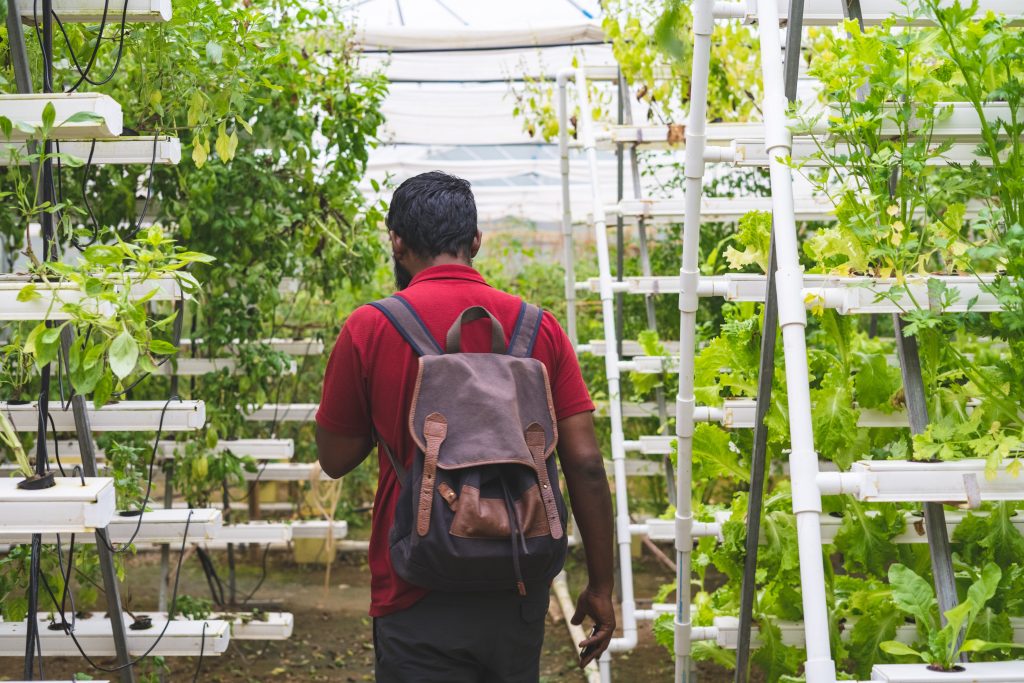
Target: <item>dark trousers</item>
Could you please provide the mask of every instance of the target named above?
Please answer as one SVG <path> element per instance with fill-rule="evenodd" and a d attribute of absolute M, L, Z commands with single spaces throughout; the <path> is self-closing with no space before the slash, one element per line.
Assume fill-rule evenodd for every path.
<path fill-rule="evenodd" d="M 525 598 L 514 591 L 453 593 L 432 592 L 408 609 L 374 619 L 375 676 L 377 683 L 536 683 L 539 679 L 539 663 L 549 599 L 548 586 L 530 587 Z"/>

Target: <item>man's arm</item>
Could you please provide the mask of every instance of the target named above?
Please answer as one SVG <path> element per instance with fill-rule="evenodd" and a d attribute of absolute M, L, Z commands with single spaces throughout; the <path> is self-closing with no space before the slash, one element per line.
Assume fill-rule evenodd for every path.
<path fill-rule="evenodd" d="M 583 648 L 594 646 L 586 658 L 580 661 L 581 668 L 600 656 L 607 647 L 615 629 L 615 615 L 612 599 L 614 581 L 613 520 L 611 498 L 604 462 L 595 434 L 592 413 L 583 412 L 558 421 L 559 442 L 557 450 L 575 518 L 584 546 L 588 575 L 588 585 L 579 597 L 572 623 L 579 625 L 588 615 L 594 622 L 596 630 L 594 634 L 578 645 Z"/>
<path fill-rule="evenodd" d="M 316 428 L 316 440 L 318 452 L 318 458 L 323 472 L 333 479 L 340 478 L 354 469 L 365 459 L 372 449 L 373 443 L 371 437 L 367 436 L 357 437 L 348 436 L 331 432 L 318 424 Z"/>

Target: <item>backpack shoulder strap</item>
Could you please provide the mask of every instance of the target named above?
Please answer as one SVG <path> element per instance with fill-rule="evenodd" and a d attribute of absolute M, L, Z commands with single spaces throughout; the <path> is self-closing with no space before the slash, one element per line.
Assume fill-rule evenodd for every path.
<path fill-rule="evenodd" d="M 418 356 L 435 355 L 442 355 L 443 352 L 438 343 L 427 329 L 421 318 L 406 300 L 398 295 L 390 297 L 369 303 L 375 308 L 385 315 L 394 327 L 410 346 Z"/>
<path fill-rule="evenodd" d="M 523 302 L 522 307 L 508 346 L 508 354 L 518 357 L 527 358 L 531 356 L 540 329 L 544 310 L 537 306 Z"/>

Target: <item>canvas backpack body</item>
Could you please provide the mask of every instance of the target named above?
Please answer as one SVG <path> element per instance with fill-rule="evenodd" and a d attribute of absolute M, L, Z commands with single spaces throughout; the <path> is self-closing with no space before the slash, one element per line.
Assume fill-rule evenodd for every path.
<path fill-rule="evenodd" d="M 560 489 L 554 448 L 557 442 L 557 426 L 548 376 L 544 364 L 530 356 L 544 314 L 540 308 L 524 303 L 507 349 L 502 328 L 495 317 L 479 305 L 463 310 L 447 334 L 444 353 L 407 301 L 396 296 L 371 304 L 383 313 L 419 356 L 419 366 L 407 426 L 418 450 L 407 472 L 382 442 L 402 485 L 389 538 L 391 560 L 396 573 L 408 582 L 431 590 L 466 591 L 517 589 L 524 594 L 528 583 L 549 582 L 563 567 L 568 546 L 565 532 L 567 513 Z M 492 343 L 491 353 L 460 353 L 462 323 L 483 318 L 491 319 Z"/>

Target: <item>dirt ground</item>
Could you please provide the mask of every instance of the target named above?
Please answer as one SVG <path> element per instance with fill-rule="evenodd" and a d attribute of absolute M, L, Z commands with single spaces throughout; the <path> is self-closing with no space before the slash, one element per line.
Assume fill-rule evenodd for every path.
<path fill-rule="evenodd" d="M 316 566 L 294 564 L 287 553 L 271 554 L 266 579 L 252 603 L 269 610 L 289 611 L 295 614 L 295 630 L 290 640 L 279 642 L 233 641 L 224 656 L 204 658 L 198 680 L 210 683 L 325 681 L 352 682 L 373 680 L 373 654 L 370 621 L 366 614 L 369 602 L 369 576 L 364 553 L 343 554 L 332 570 L 330 591 L 324 591 L 324 569 Z M 641 624 L 639 648 L 613 659 L 613 677 L 620 682 L 672 680 L 672 659 L 665 650 L 654 641 L 649 624 Z M 585 680 L 573 662 L 577 649 L 571 644 L 564 622 L 549 613 L 542 662 L 541 682 L 581 683 Z M 130 559 L 123 595 L 130 609 L 142 611 L 155 609 L 159 571 L 159 554 L 145 553 Z M 674 580 L 671 571 L 653 559 L 642 558 L 636 566 L 636 596 L 653 596 L 661 584 Z M 69 679 L 78 671 L 102 680 L 114 680 L 116 676 L 88 670 L 80 659 L 48 658 L 44 660 L 46 679 Z M 208 598 L 210 593 L 198 562 L 188 561 L 182 575 L 180 594 Z M 240 564 L 237 573 L 237 594 L 245 596 L 261 577 L 258 561 Z M 167 659 L 169 682 L 192 680 L 197 661 L 192 658 Z M 700 680 L 706 683 L 724 683 L 733 679 L 730 673 L 720 668 L 701 665 Z M 21 662 L 12 658 L 0 659 L 0 680 L 21 680 Z M 572 557 L 569 564 L 570 586 L 574 594 L 578 587 L 574 579 L 583 579 L 576 557 Z M 227 571 L 224 554 L 214 556 L 220 576 L 226 582 Z M 155 672 L 152 664 L 144 666 L 140 673 Z"/>

